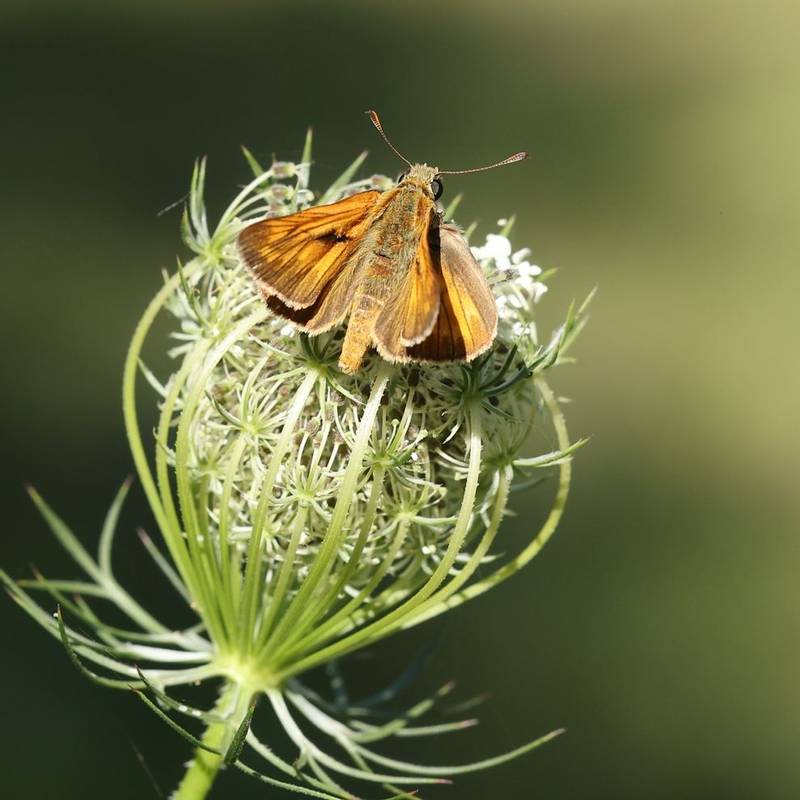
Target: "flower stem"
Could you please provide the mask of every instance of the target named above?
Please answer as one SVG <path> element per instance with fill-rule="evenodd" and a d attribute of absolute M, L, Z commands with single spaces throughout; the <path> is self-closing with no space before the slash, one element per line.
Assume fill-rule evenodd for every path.
<path fill-rule="evenodd" d="M 318 592 L 325 595 L 325 585 L 331 565 L 341 544 L 341 535 L 355 492 L 358 478 L 363 469 L 363 461 L 383 395 L 393 371 L 392 366 L 384 362 L 379 368 L 373 383 L 370 395 L 361 417 L 337 500 L 320 549 L 312 567 L 282 619 L 276 626 L 271 638 L 265 645 L 260 655 L 264 660 L 285 647 L 289 637 L 302 618 L 308 618 L 319 609 Z"/>
<path fill-rule="evenodd" d="M 224 757 L 232 738 L 247 714 L 251 696 L 242 686 L 234 682 L 229 682 L 223 687 L 213 713 L 224 718 L 224 721 L 210 723 L 205 731 L 201 740 L 204 746 L 219 751 L 218 753 L 203 749 L 197 748 L 193 758 L 177 789 L 171 796 L 171 800 L 201 800 L 207 796 L 219 771 L 223 765 Z"/>

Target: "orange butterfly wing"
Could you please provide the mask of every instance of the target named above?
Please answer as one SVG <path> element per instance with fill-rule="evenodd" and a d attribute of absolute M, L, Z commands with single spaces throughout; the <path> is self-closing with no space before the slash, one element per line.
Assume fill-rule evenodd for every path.
<path fill-rule="evenodd" d="M 321 292 L 317 300 L 309 306 L 302 308 L 291 308 L 274 295 L 265 297 L 266 305 L 276 314 L 290 321 L 298 328 L 313 335 L 325 332 L 342 321 L 350 309 L 356 287 L 355 262 L 351 260 L 335 279 L 330 282 Z"/>
<path fill-rule="evenodd" d="M 373 333 L 375 344 L 383 357 L 392 361 L 407 361 L 406 347 L 423 341 L 430 335 L 436 323 L 440 308 L 441 280 L 435 252 L 431 248 L 430 233 L 432 226 L 430 222 L 423 232 L 413 264 L 396 297 L 386 305 L 376 320 Z"/>
<path fill-rule="evenodd" d="M 441 284 L 441 302 L 438 315 L 430 334 L 424 340 L 407 348 L 406 353 L 409 359 L 423 361 L 469 361 L 482 353 L 491 346 L 497 331 L 497 306 L 492 292 L 464 237 L 456 227 L 449 225 L 431 226 L 430 251 L 438 256 L 438 265 Z"/>
<path fill-rule="evenodd" d="M 309 326 L 327 300 L 326 317 L 333 317 L 332 308 L 352 299 L 352 290 L 341 281 L 359 238 L 371 223 L 381 191 L 365 191 L 328 205 L 314 207 L 291 215 L 266 219 L 249 225 L 240 232 L 237 241 L 242 259 L 255 279 L 262 294 L 274 311 L 303 326 Z M 347 312 L 347 304 L 341 314 L 327 328 L 339 321 Z M 309 309 L 309 314 L 295 312 Z"/>

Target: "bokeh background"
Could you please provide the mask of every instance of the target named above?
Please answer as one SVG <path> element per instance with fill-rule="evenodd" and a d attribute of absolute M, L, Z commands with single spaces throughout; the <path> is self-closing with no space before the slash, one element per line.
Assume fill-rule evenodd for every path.
<path fill-rule="evenodd" d="M 599 286 L 589 327 L 575 350 L 581 361 L 552 375 L 558 390 L 573 399 L 568 416 L 573 433 L 594 437 L 577 456 L 572 500 L 557 536 L 524 574 L 446 619 L 346 664 L 355 694 L 396 671 L 431 639 L 437 643 L 420 691 L 455 677 L 460 699 L 489 691 L 478 729 L 425 745 L 416 756 L 443 764 L 481 757 L 563 725 L 568 735 L 520 761 L 427 794 L 433 798 L 775 799 L 800 797 L 800 583 L 798 476 L 798 278 L 800 194 L 799 6 L 787 0 L 686 0 L 355 2 L 5 2 L 0 12 L 0 237 L 2 256 L 2 566 L 20 576 L 32 561 L 51 575 L 75 574 L 24 496 L 23 483 L 32 481 L 90 544 L 117 485 L 131 470 L 120 414 L 121 362 L 136 318 L 181 249 L 177 211 L 156 213 L 184 195 L 195 156 L 209 154 L 211 208 L 218 208 L 247 174 L 238 149 L 242 142 L 264 157 L 298 158 L 306 125 L 316 130 L 315 185 L 323 185 L 365 146 L 373 151 L 364 173 L 399 169 L 361 112 L 375 106 L 401 150 L 445 167 L 471 167 L 525 147 L 533 157 L 522 166 L 448 181 L 447 193 L 466 192 L 459 218 L 492 226 L 498 217 L 518 212 L 514 243 L 532 246 L 537 263 L 560 270 L 540 308 L 544 327 L 556 324 L 570 299 Z M 92 687 L 73 671 L 60 648 L 8 601 L 0 603 L 3 654 L 0 660 L 0 796 L 7 798 L 157 798 L 150 776 L 168 794 L 190 749 L 129 696 Z M 119 567 L 141 594 L 158 599 L 162 590 L 135 541 L 134 526 L 151 522 L 138 493 L 125 511 Z M 516 501 L 520 516 L 507 522 L 506 537 L 525 537 L 545 500 L 534 494 Z M 238 773 L 217 785 L 216 797 L 276 796 Z"/>

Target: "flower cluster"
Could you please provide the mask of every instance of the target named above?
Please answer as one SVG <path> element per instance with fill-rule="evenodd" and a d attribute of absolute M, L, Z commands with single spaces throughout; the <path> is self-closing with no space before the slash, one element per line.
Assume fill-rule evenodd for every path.
<path fill-rule="evenodd" d="M 379 575 L 398 578 L 411 587 L 432 573 L 446 555 L 469 466 L 469 402 L 483 407 L 471 422 L 479 421 L 494 464 L 512 463 L 532 427 L 537 405 L 531 380 L 507 380 L 528 372 L 524 355 L 539 348 L 529 308 L 547 287 L 526 277 L 539 270 L 523 260 L 526 250 L 509 257 L 511 246 L 505 234 L 489 234 L 486 245 L 472 249 L 496 289 L 502 329 L 497 346 L 481 361 L 479 370 L 448 364 L 433 369 L 407 365 L 396 369 L 382 396 L 377 424 L 373 426 L 364 456 L 364 470 L 357 481 L 333 571 L 352 566 L 341 590 L 353 597 Z M 209 537 L 220 547 L 220 521 L 225 521 L 225 538 L 245 559 L 271 458 L 286 425 L 292 398 L 306 398 L 292 420 L 293 439 L 271 483 L 272 495 L 265 522 L 269 535 L 262 537 L 267 583 L 289 559 L 295 576 L 287 591 L 290 597 L 303 582 L 316 560 L 338 498 L 373 375 L 380 369 L 379 357 L 373 353 L 359 376 L 346 376 L 335 369 L 343 330 L 311 340 L 277 317 L 269 317 L 244 332 L 221 357 L 205 380 L 205 390 L 194 413 L 188 466 L 194 482 L 208 490 Z M 178 357 L 201 351 L 260 307 L 260 300 L 231 243 L 212 270 L 200 271 L 169 298 L 168 307 L 179 326 L 172 336 L 182 343 L 171 352 Z M 271 214 L 281 215 L 309 205 L 312 193 L 286 184 L 280 178 L 295 178 L 293 165 L 280 164 L 261 194 Z M 493 481 L 480 490 L 479 508 L 488 510 L 495 502 L 498 483 Z M 332 202 L 364 186 L 361 181 L 327 194 Z M 202 230 L 189 228 L 190 247 L 202 249 Z M 181 408 L 195 384 L 187 380 L 176 400 Z M 387 177 L 373 176 L 369 186 L 386 186 Z M 158 390 L 166 399 L 176 375 Z M 366 512 L 370 534 L 360 543 Z"/>
<path fill-rule="evenodd" d="M 533 309 L 547 288 L 527 249 L 512 251 L 509 220 L 472 250 L 496 293 L 500 320 L 495 346 L 470 364 L 391 365 L 372 353 L 356 376 L 337 369 L 343 331 L 308 337 L 267 312 L 241 261 L 234 240 L 247 222 L 333 201 L 368 188 L 389 189 L 391 180 L 381 175 L 354 181 L 365 156 L 360 156 L 325 193 L 310 192 L 310 138 L 300 163 L 276 162 L 265 169 L 245 150 L 254 175 L 212 228 L 204 205 L 205 162 L 197 164 L 182 225 L 183 239 L 195 257 L 171 275 L 146 311 L 132 341 L 124 378 L 126 425 L 137 469 L 170 559 L 148 537 L 143 540 L 158 566 L 190 605 L 196 623 L 177 633 L 146 612 L 117 582 L 110 565 L 111 542 L 124 491 L 112 507 L 95 560 L 39 497 L 34 497 L 56 534 L 87 574 L 87 581 L 5 581 L 16 600 L 63 643 L 80 671 L 107 686 L 135 688 L 154 711 L 199 748 L 175 798 L 203 797 L 219 768 L 232 765 L 271 784 L 316 797 L 354 797 L 339 781 L 356 779 L 384 785 L 398 797 L 411 797 L 397 786 L 443 781 L 450 775 L 499 763 L 541 744 L 541 739 L 499 757 L 461 767 L 422 767 L 391 760 L 365 745 L 393 735 L 412 735 L 411 721 L 432 706 L 434 698 L 387 724 L 366 723 L 352 706 L 335 706 L 306 689 L 299 675 L 443 612 L 507 579 L 538 553 L 555 528 L 566 500 L 572 451 L 561 414 L 543 373 L 560 362 L 583 324 L 585 303 L 546 341 L 539 341 Z M 499 559 L 493 550 L 512 487 L 536 483 L 533 472 L 557 469 L 557 490 L 541 528 L 522 547 L 502 547 L 514 556 Z M 300 755 L 296 764 L 284 763 L 256 738 L 251 725 L 256 699 L 265 696 Z M 146 368 L 142 350 L 156 318 L 165 313 L 172 322 L 174 371 L 161 378 Z M 169 695 L 166 688 L 211 678 L 224 681 L 220 700 L 213 711 L 193 709 Z M 140 432 L 136 404 L 137 372 L 143 374 L 158 397 L 159 417 L 153 449 Z M 80 634 L 60 612 L 53 621 L 25 590 L 45 590 L 99 639 Z M 88 602 L 97 596 L 116 604 L 138 629 L 130 632 L 106 625 Z M 346 751 L 347 764 L 331 756 L 301 731 L 291 709 Z M 531 458 L 520 454 L 536 430 L 556 437 L 556 448 Z M 257 772 L 242 759 L 245 746 L 263 757 L 282 777 Z M 172 715 L 188 714 L 207 724 L 202 740 L 178 725 Z M 428 728 L 437 732 L 462 726 L 449 724 Z M 450 219 L 459 199 L 444 214 Z"/>

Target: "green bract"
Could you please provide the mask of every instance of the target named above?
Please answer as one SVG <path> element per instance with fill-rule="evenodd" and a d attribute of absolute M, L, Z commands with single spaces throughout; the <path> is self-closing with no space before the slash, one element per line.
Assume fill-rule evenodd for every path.
<path fill-rule="evenodd" d="M 396 761 L 374 751 L 371 743 L 390 737 L 439 733 L 466 727 L 472 721 L 420 726 L 414 724 L 449 687 L 393 720 L 379 724 L 362 716 L 364 709 L 329 702 L 308 690 L 298 675 L 439 614 L 483 592 L 515 573 L 537 553 L 555 529 L 566 499 L 572 450 L 560 410 L 542 375 L 561 360 L 583 322 L 582 306 L 545 343 L 538 340 L 533 306 L 547 288 L 526 250 L 511 252 L 508 221 L 474 251 L 496 293 L 500 315 L 499 336 L 490 351 L 470 364 L 391 365 L 372 354 L 355 377 L 336 369 L 343 330 L 310 339 L 268 312 L 238 257 L 234 238 L 247 221 L 332 201 L 365 188 L 389 188 L 384 175 L 353 182 L 363 156 L 318 198 L 309 191 L 310 136 L 301 163 L 275 163 L 266 171 L 245 151 L 255 176 L 211 229 L 203 202 L 205 162 L 197 164 L 183 226 L 184 241 L 196 256 L 170 276 L 145 312 L 131 343 L 124 379 L 124 411 L 134 462 L 170 558 L 145 536 L 142 541 L 160 569 L 190 606 L 197 624 L 175 633 L 137 603 L 116 581 L 111 566 L 112 538 L 127 486 L 117 496 L 101 535 L 98 557 L 94 559 L 36 494 L 34 498 L 57 537 L 86 573 L 79 581 L 5 581 L 14 599 L 61 642 L 80 671 L 106 686 L 135 689 L 153 711 L 198 748 L 175 798 L 205 797 L 220 766 L 232 765 L 271 784 L 314 797 L 354 798 L 343 784 L 361 781 L 382 785 L 394 797 L 411 797 L 410 788 L 499 763 L 537 746 L 553 733 L 502 756 L 458 767 L 430 767 Z M 559 476 L 551 508 L 541 528 L 523 545 L 503 543 L 511 558 L 491 554 L 513 487 L 538 483 L 533 474 L 547 467 Z M 300 754 L 295 763 L 284 762 L 256 738 L 250 724 L 257 699 L 264 697 Z M 157 378 L 144 366 L 142 350 L 158 315 L 172 320 L 174 372 Z M 191 708 L 172 697 L 172 687 L 209 679 L 223 682 L 219 701 L 212 711 Z M 142 402 L 158 401 L 160 412 L 154 440 L 141 432 L 136 412 L 138 375 L 144 375 L 151 389 Z M 556 449 L 535 457 L 519 456 L 535 429 L 556 437 Z M 102 623 L 97 599 L 112 603 L 130 619 L 130 631 Z M 32 600 L 26 589 L 46 590 L 60 605 L 55 619 Z M 335 758 L 300 727 L 298 718 L 345 754 Z M 207 728 L 198 740 L 175 719 L 198 718 Z M 93 640 L 66 623 L 67 615 L 95 633 Z M 255 754 L 268 764 L 253 768 Z"/>

